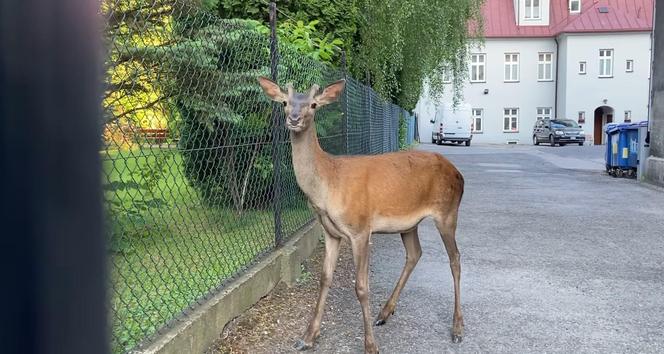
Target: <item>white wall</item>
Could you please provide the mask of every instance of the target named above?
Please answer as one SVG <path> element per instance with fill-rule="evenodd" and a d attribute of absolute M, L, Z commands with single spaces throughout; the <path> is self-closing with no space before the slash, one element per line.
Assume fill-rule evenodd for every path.
<path fill-rule="evenodd" d="M 567 76 L 570 71 L 579 71 L 576 67 L 578 63 L 569 64 L 567 58 L 568 52 L 567 45 L 567 41 L 560 38 L 558 40 L 558 74 L 557 72 L 558 80 L 558 89 L 557 104 L 555 116 L 557 118 L 566 118 L 575 119 L 575 117 L 568 117 L 565 109 L 566 101 L 566 84 Z"/>
<path fill-rule="evenodd" d="M 586 134 L 592 136 L 594 127 L 594 110 L 601 106 L 611 106 L 614 110 L 614 121 L 623 122 L 624 110 L 631 110 L 633 122 L 647 120 L 650 65 L 650 32 L 645 32 L 633 33 L 587 34 L 570 34 L 562 35 L 560 39 L 561 46 L 566 48 L 565 56 L 561 55 L 561 62 L 565 57 L 565 63 L 560 65 L 567 68 L 565 74 L 560 76 L 559 98 L 560 116 L 576 120 L 580 111 L 586 112 L 586 121 L 584 128 Z M 613 78 L 599 78 L 599 49 L 614 49 Z M 587 61 L 587 74 L 583 75 L 578 74 L 578 61 Z M 625 64 L 627 59 L 634 59 L 634 71 L 630 73 L 625 71 Z"/>
<path fill-rule="evenodd" d="M 541 38 L 487 39 L 484 48 L 472 48 L 472 53 L 487 53 L 486 83 L 466 83 L 463 88 L 464 102 L 484 110 L 484 128 L 482 133 L 474 134 L 473 141 L 483 143 L 503 143 L 516 140 L 521 144 L 530 144 L 537 107 L 553 107 L 552 117 L 578 119 L 578 111 L 584 111 L 586 118 L 584 129 L 588 138 L 592 139 L 594 127 L 594 110 L 602 105 L 614 108 L 614 121 L 622 122 L 626 110 L 631 110 L 633 122 L 647 119 L 650 64 L 650 32 L 633 33 L 579 34 L 564 34 L 559 37 L 558 56 L 560 63 L 556 63 L 556 44 L 553 38 Z M 430 140 L 432 125 L 429 121 L 435 113 L 435 102 L 429 99 L 426 91 L 414 110 L 420 115 L 419 129 L 422 142 Z M 520 56 L 520 81 L 515 83 L 504 82 L 504 53 L 518 52 Z M 540 52 L 553 52 L 553 81 L 537 82 L 537 57 Z M 613 78 L 599 78 L 599 49 L 614 49 Z M 519 107 L 519 133 L 503 132 L 503 108 Z M 557 108 L 555 106 L 555 66 L 559 64 Z M 578 74 L 578 61 L 587 61 L 587 73 L 583 76 Z M 625 72 L 625 62 L 628 58 L 634 60 L 634 72 Z M 438 103 L 451 103 L 451 93 L 447 92 Z M 484 94 L 485 89 L 489 90 L 488 94 Z"/>
<path fill-rule="evenodd" d="M 484 48 L 474 48 L 470 52 L 487 54 L 486 83 L 465 83 L 463 90 L 464 102 L 470 104 L 474 108 L 482 108 L 484 113 L 483 121 L 484 125 L 482 133 L 473 134 L 473 142 L 502 144 L 516 140 L 519 144 L 531 143 L 532 131 L 536 118 L 536 107 L 554 107 L 555 79 L 555 41 L 550 38 L 529 39 L 521 38 L 519 39 L 487 39 Z M 419 122 L 420 137 L 423 142 L 429 141 L 433 124 L 429 123 L 433 109 L 434 102 L 426 98 L 426 92 L 418 103 L 415 110 L 420 117 Z M 541 82 L 537 81 L 537 64 L 539 52 L 553 52 L 553 81 Z M 519 75 L 521 79 L 517 82 L 504 82 L 504 53 L 520 53 Z M 503 109 L 512 107 L 519 108 L 519 131 L 515 133 L 509 132 L 503 132 Z M 444 95 L 440 103 L 451 103 L 451 93 Z M 489 90 L 489 94 L 484 94 L 485 89 Z"/>

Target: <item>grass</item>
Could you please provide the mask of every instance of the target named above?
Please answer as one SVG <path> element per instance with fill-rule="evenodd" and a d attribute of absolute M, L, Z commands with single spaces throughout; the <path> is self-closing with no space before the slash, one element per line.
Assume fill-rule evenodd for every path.
<path fill-rule="evenodd" d="M 246 211 L 241 215 L 229 209 L 206 206 L 200 199 L 183 174 L 181 155 L 174 149 L 145 149 L 103 153 L 105 194 L 109 212 L 111 287 L 112 345 L 114 354 L 130 350 L 210 293 L 268 251 L 274 247 L 274 223 L 272 210 Z M 290 235 L 312 218 L 301 196 L 290 193 L 289 197 L 298 200 L 282 213 L 284 234 Z M 289 186 L 289 190 L 296 190 L 296 186 Z"/>

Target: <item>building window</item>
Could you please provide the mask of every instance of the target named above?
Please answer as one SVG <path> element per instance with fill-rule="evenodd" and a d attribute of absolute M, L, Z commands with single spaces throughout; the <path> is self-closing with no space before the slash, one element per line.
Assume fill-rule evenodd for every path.
<path fill-rule="evenodd" d="M 505 75 L 504 80 L 507 82 L 517 82 L 519 79 L 519 53 L 506 53 L 505 56 Z"/>
<path fill-rule="evenodd" d="M 578 123 L 581 124 L 585 123 L 585 111 L 579 111 L 578 114 Z"/>
<path fill-rule="evenodd" d="M 632 59 L 628 59 L 627 61 L 626 59 L 626 72 L 633 72 L 634 68 L 633 67 L 633 61 Z"/>
<path fill-rule="evenodd" d="M 599 51 L 599 77 L 611 77 L 613 76 L 612 72 L 612 68 L 613 50 L 609 49 L 603 49 Z"/>
<path fill-rule="evenodd" d="M 579 64 L 579 74 L 585 75 L 586 73 L 586 66 L 587 66 L 585 61 L 580 61 Z"/>
<path fill-rule="evenodd" d="M 540 6 L 540 0 L 525 0 L 525 19 L 540 19 L 541 17 Z"/>
<path fill-rule="evenodd" d="M 631 110 L 626 110 L 624 113 L 624 122 L 631 122 L 631 116 L 632 118 Z"/>
<path fill-rule="evenodd" d="M 504 121 L 503 132 L 518 132 L 518 108 L 504 108 Z"/>
<path fill-rule="evenodd" d="M 571 13 L 578 13 L 581 11 L 581 7 L 580 0 L 569 0 L 569 9 Z"/>
<path fill-rule="evenodd" d="M 474 108 L 473 110 L 472 108 L 472 115 L 473 119 L 472 124 L 472 132 L 474 133 L 478 133 L 482 132 L 483 126 L 483 120 L 482 122 L 483 114 L 483 109 L 478 108 Z"/>
<path fill-rule="evenodd" d="M 471 70 L 470 82 L 485 82 L 485 72 L 486 54 L 471 54 Z"/>
<path fill-rule="evenodd" d="M 538 58 L 538 81 L 552 81 L 552 53 L 539 53 Z"/>
<path fill-rule="evenodd" d="M 536 116 L 537 120 L 545 119 L 549 119 L 551 118 L 551 114 L 552 108 L 550 107 L 540 107 L 538 108 L 537 109 L 537 114 Z"/>

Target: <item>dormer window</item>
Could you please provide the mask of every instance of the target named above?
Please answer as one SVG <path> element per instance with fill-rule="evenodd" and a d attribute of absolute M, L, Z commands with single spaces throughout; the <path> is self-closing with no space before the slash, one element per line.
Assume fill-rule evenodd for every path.
<path fill-rule="evenodd" d="M 570 13 L 579 13 L 581 10 L 581 3 L 580 5 L 581 0 L 569 0 L 569 9 Z"/>
<path fill-rule="evenodd" d="M 525 19 L 532 20 L 541 18 L 541 13 L 540 0 L 525 0 Z"/>

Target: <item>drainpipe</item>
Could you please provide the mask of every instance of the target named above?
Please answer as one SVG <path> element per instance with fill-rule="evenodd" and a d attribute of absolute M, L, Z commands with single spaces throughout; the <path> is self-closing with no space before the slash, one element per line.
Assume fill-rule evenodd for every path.
<path fill-rule="evenodd" d="M 561 118 L 559 117 L 558 116 L 558 108 L 557 106 L 558 98 L 559 66 L 559 47 L 558 38 L 554 36 L 554 40 L 556 45 L 556 53 L 555 70 L 556 74 L 555 81 L 554 105 L 554 111 L 555 113 L 554 118 Z M 568 117 L 564 117 L 562 118 L 566 118 Z"/>
<path fill-rule="evenodd" d="M 652 121 L 651 115 L 652 113 L 653 87 L 653 83 L 654 77 L 653 78 L 654 69 L 654 65 L 655 33 L 655 28 L 656 24 L 654 19 L 656 18 L 656 11 L 655 2 L 653 2 L 652 29 L 650 33 L 651 38 L 650 49 L 650 59 L 649 82 L 648 109 L 647 111 L 648 127 L 648 143 L 649 141 L 649 135 L 651 127 Z"/>

